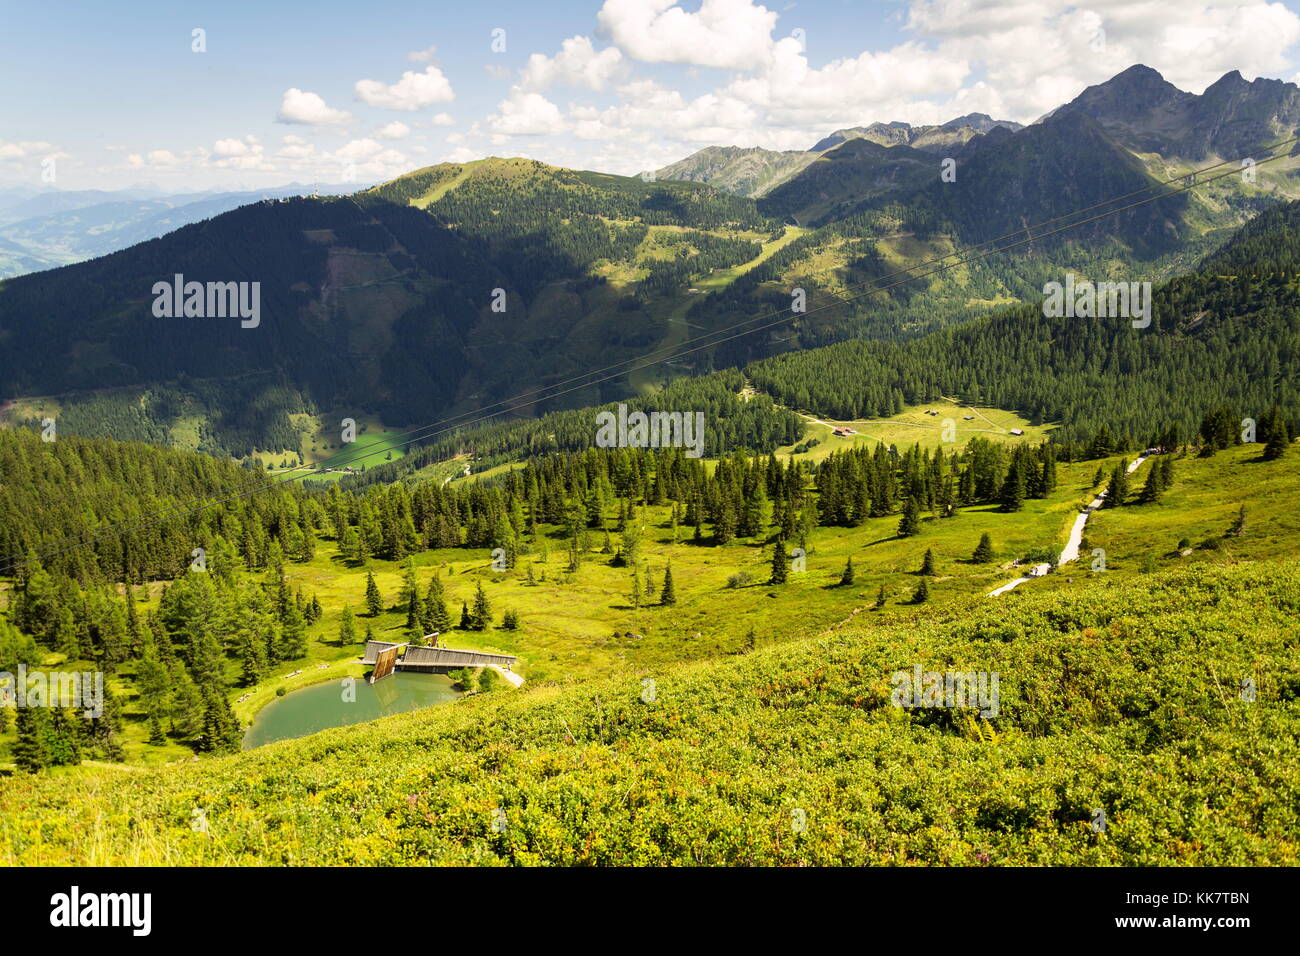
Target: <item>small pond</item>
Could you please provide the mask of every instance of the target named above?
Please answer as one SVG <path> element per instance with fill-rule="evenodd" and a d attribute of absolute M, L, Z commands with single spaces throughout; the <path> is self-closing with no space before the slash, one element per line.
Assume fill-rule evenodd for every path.
<path fill-rule="evenodd" d="M 243 739 L 243 749 L 255 748 L 275 741 L 303 736 L 333 727 L 349 725 L 452 701 L 461 695 L 447 675 L 398 671 L 373 684 L 358 678 L 352 686 L 353 701 L 346 700 L 342 680 L 338 679 L 307 687 L 276 698 L 258 712 Z"/>

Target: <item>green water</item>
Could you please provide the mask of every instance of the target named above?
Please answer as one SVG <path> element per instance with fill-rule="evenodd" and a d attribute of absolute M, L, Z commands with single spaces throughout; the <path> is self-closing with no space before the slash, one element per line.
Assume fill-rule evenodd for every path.
<path fill-rule="evenodd" d="M 356 698 L 351 701 L 345 700 L 343 680 L 339 679 L 311 686 L 275 699 L 258 713 L 243 739 L 243 749 L 251 749 L 275 741 L 303 736 L 333 727 L 349 725 L 452 701 L 460 695 L 447 675 L 397 672 L 373 684 L 359 678 L 353 683 L 350 695 Z"/>

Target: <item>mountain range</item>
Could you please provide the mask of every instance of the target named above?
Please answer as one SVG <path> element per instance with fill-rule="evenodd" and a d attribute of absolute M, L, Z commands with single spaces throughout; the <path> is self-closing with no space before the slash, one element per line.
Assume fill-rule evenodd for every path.
<path fill-rule="evenodd" d="M 353 195 L 256 202 L 213 215 L 233 194 L 146 212 L 147 197 L 116 219 L 98 203 L 0 224 L 0 255 L 23 242 L 83 255 L 192 215 L 196 222 L 91 260 L 0 283 L 0 400 L 16 400 L 19 413 L 41 396 L 54 396 L 68 426 L 243 455 L 253 447 L 292 449 L 292 421 L 305 412 L 365 412 L 401 426 L 469 412 L 648 352 L 685 346 L 700 336 L 789 306 L 791 288 L 805 289 L 812 314 L 784 327 L 697 349 L 674 365 L 573 385 L 558 394 L 509 405 L 511 416 L 588 405 L 658 388 L 668 379 L 858 337 L 902 340 L 972 319 L 997 306 L 1036 299 L 1043 282 L 1071 270 L 1100 278 L 1159 279 L 1180 273 L 1263 209 L 1299 194 L 1293 151 L 1257 170 L 1131 208 L 845 306 L 825 309 L 863 285 L 1029 226 L 1136 194 L 1218 159 L 1232 162 L 1297 133 L 1300 91 L 1292 84 L 1227 75 L 1199 96 L 1178 90 L 1147 67 L 1134 66 L 1026 127 L 974 113 L 934 127 L 882 122 L 834 132 L 804 153 L 711 147 L 645 178 L 564 169 L 529 160 L 494 159 L 429 167 Z M 180 273 L 188 280 L 260 282 L 262 320 L 255 330 L 225 319 L 162 319 L 151 314 L 154 284 Z M 88 223 L 100 223 L 98 235 L 58 239 Z"/>
<path fill-rule="evenodd" d="M 163 194 L 160 189 L 8 191 L 0 193 L 0 279 L 95 258 L 162 235 L 186 224 L 206 219 L 262 199 L 305 195 L 317 190 L 325 194 L 352 192 L 354 185 L 311 187 L 295 184 L 258 190 Z"/>
<path fill-rule="evenodd" d="M 1020 124 L 991 118 L 985 114 L 971 113 L 940 125 L 914 126 L 901 122 L 878 123 L 834 131 L 806 151 L 775 151 L 754 147 L 747 148 L 710 146 L 655 172 L 656 178 L 703 182 L 724 190 L 752 198 L 764 196 L 801 173 L 825 154 L 857 139 L 883 147 L 907 146 L 920 151 L 940 152 L 958 147 L 999 127 L 1014 131 L 1022 128 Z"/>

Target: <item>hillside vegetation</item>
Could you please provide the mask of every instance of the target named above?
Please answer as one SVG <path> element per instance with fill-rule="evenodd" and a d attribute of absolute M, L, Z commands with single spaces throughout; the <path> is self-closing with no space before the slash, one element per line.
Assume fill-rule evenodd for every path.
<path fill-rule="evenodd" d="M 1300 827 L 1300 658 L 1291 631 L 1300 603 L 1300 566 L 1291 562 L 1171 572 L 1122 582 L 1097 581 L 1075 592 L 1022 595 L 1003 605 L 975 599 L 938 610 L 868 622 L 860 616 L 814 640 L 778 644 L 744 656 L 564 689 L 538 688 L 499 698 L 489 695 L 203 763 L 140 771 L 96 766 L 57 776 L 10 778 L 0 790 L 0 862 L 38 865 L 487 863 L 540 864 L 1076 864 L 1295 865 Z M 908 710 L 890 705 L 890 675 L 918 664 L 927 670 L 991 671 L 1000 674 L 1000 713 L 988 720 L 953 710 Z M 1238 690 L 1246 677 L 1257 683 L 1253 703 Z"/>

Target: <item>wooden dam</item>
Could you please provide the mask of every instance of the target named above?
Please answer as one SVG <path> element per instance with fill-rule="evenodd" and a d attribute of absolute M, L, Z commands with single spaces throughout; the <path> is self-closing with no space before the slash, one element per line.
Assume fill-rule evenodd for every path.
<path fill-rule="evenodd" d="M 412 645 L 408 642 L 399 643 L 371 640 L 366 642 L 365 653 L 360 663 L 374 667 L 369 679 L 372 684 L 398 670 L 407 670 L 440 673 L 466 667 L 492 667 L 517 686 L 523 680 L 511 671 L 517 659 L 514 655 L 509 655 L 446 647 Z M 426 640 L 436 641 L 437 634 L 426 635 Z"/>

